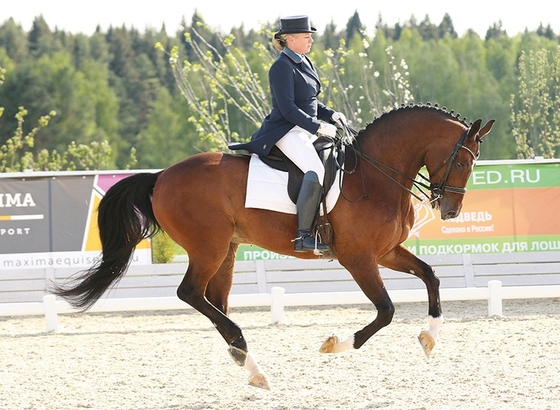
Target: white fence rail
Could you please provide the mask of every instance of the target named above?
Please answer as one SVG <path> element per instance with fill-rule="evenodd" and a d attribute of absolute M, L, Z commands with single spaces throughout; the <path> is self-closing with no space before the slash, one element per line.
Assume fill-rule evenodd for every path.
<path fill-rule="evenodd" d="M 431 256 L 422 258 L 434 267 L 441 280 L 441 300 L 489 300 L 489 315 L 501 314 L 501 300 L 516 298 L 549 298 L 560 297 L 560 252 L 509 254 L 478 254 Z M 282 259 L 261 261 L 237 262 L 235 266 L 236 273 L 229 306 L 271 306 L 272 323 L 282 320 L 284 306 L 370 303 L 349 274 L 339 263 L 317 260 Z M 176 297 L 175 292 L 187 268 L 186 264 L 132 266 L 115 289 L 110 290 L 91 310 L 98 311 L 183 309 L 190 308 Z M 9 271 L 5 270 L 0 273 L 0 316 L 15 315 L 46 315 L 49 331 L 56 327 L 56 314 L 74 311 L 66 302 L 46 296 L 45 289 L 48 280 L 63 280 L 75 272 L 69 269 L 31 269 Z M 423 283 L 413 276 L 381 268 L 387 289 L 394 302 L 427 301 L 427 294 Z"/>

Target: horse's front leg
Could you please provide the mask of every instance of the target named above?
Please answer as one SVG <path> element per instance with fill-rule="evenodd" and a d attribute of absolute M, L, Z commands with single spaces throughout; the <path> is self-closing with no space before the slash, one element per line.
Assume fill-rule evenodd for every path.
<path fill-rule="evenodd" d="M 437 337 L 443 320 L 439 290 L 440 281 L 432 267 L 422 261 L 401 245 L 400 245 L 380 259 L 380 264 L 388 268 L 398 271 L 414 275 L 421 279 L 425 284 L 428 292 L 428 322 L 429 328 L 421 332 L 418 338 L 426 355 L 429 356 L 435 346 Z"/>
<path fill-rule="evenodd" d="M 365 342 L 382 328 L 390 324 L 394 314 L 394 306 L 385 288 L 379 272 L 378 266 L 374 259 L 368 260 L 362 260 L 365 258 L 353 259 L 349 262 L 346 262 L 339 256 L 339 261 L 352 275 L 354 279 L 366 296 L 370 299 L 377 309 L 377 315 L 375 320 L 361 330 L 356 332 L 346 340 L 342 341 L 335 335 L 328 338 L 323 344 L 320 349 L 320 353 L 337 353 L 352 349 L 359 349 Z"/>

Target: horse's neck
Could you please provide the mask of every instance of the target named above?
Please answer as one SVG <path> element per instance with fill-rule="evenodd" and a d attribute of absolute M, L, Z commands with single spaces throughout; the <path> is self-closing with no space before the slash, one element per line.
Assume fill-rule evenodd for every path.
<path fill-rule="evenodd" d="M 425 148 L 425 144 L 420 135 L 407 134 L 399 133 L 391 133 L 387 132 L 372 136 L 369 140 L 364 142 L 363 149 L 368 155 L 387 167 L 385 170 L 391 168 L 405 175 L 410 178 L 414 178 L 418 173 L 424 164 Z M 405 178 L 403 181 L 407 187 L 413 184 Z"/>

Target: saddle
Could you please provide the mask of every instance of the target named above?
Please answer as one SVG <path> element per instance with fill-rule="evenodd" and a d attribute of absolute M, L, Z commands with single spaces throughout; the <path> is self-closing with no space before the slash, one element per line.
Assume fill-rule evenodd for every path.
<path fill-rule="evenodd" d="M 341 169 L 344 163 L 344 145 L 340 144 L 340 140 L 325 136 L 321 136 L 314 141 L 314 146 L 325 168 L 325 175 L 323 183 L 323 200 L 336 179 L 336 172 Z M 262 162 L 274 169 L 288 173 L 288 186 L 287 184 L 288 195 L 294 204 L 296 203 L 303 179 L 304 173 L 275 145 L 267 156 L 259 156 Z"/>

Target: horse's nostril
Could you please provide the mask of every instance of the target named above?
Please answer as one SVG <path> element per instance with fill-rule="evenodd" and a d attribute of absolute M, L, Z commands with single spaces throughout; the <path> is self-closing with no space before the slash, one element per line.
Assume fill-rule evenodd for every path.
<path fill-rule="evenodd" d="M 442 220 L 446 220 L 454 218 L 458 216 L 458 212 L 455 210 L 448 210 L 450 211 L 441 212 L 441 218 Z"/>

